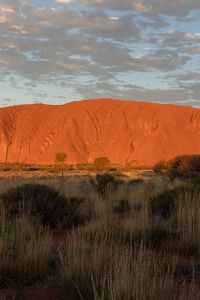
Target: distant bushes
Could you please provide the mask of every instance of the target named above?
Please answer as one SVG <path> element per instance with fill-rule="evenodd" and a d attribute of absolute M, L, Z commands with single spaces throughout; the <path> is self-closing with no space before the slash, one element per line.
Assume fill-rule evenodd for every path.
<path fill-rule="evenodd" d="M 107 171 L 109 168 L 111 164 L 108 158 L 106 157 L 97 157 L 96 159 L 95 157 L 94 164 L 93 162 L 95 168 L 97 168 L 95 169 L 99 172 Z"/>
<path fill-rule="evenodd" d="M 26 172 L 33 171 L 38 171 L 42 168 L 40 166 L 27 164 L 19 163 L 0 163 L 0 172 L 23 172 L 21 171 L 25 172 L 28 171 Z"/>
<path fill-rule="evenodd" d="M 104 171 L 109 172 L 117 172 L 123 170 L 123 166 L 122 166 L 115 164 L 111 164 L 109 161 L 108 165 L 106 161 L 105 160 L 105 164 L 101 166 L 98 165 L 99 163 L 97 159 L 97 163 L 95 159 L 95 162 L 93 163 L 84 163 L 78 164 L 76 165 L 76 169 L 79 171 L 91 172 L 95 173 L 98 172 L 100 173 Z"/>
<path fill-rule="evenodd" d="M 191 177 L 195 177 L 200 176 L 200 155 L 196 154 L 198 155 L 188 155 L 178 156 L 173 159 L 169 161 L 162 160 L 155 164 L 154 169 L 155 172 L 164 173 L 168 174 L 171 178 L 178 177 L 184 177 L 186 178 Z"/>
<path fill-rule="evenodd" d="M 82 215 L 79 211 L 80 205 L 84 202 L 84 198 L 78 197 L 67 197 L 62 195 L 54 189 L 45 185 L 39 184 L 25 184 L 18 187 L 9 190 L 0 196 L 1 203 L 7 207 L 10 217 L 15 217 L 20 215 L 20 211 L 22 208 L 30 212 L 31 215 L 35 215 L 39 218 L 42 225 L 45 226 L 49 226 L 53 228 L 72 228 L 84 223 L 86 217 Z"/>

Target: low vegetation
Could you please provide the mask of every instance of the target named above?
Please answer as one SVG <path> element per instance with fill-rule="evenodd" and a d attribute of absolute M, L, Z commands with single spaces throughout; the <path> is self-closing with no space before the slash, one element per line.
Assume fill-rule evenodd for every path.
<path fill-rule="evenodd" d="M 12 218 L 8 217 L 8 213 L 6 208 L 1 208 L 0 217 L 0 288 L 10 287 L 13 284 L 23 286 L 29 285 L 39 281 L 42 281 L 49 276 L 50 268 L 50 264 L 52 257 L 52 240 L 48 229 L 40 226 L 38 219 L 29 214 L 22 209 L 19 216 Z"/>
<path fill-rule="evenodd" d="M 192 178 L 199 177 L 200 175 L 200 155 L 198 154 L 196 155 L 188 155 L 178 156 L 173 159 L 169 161 L 162 160 L 155 164 L 154 169 L 155 172 L 163 173 L 168 175 L 172 178 L 180 177 L 183 178 Z"/>
<path fill-rule="evenodd" d="M 98 157 L 94 160 L 94 164 L 93 162 L 95 169 L 96 167 L 97 172 L 100 172 L 107 171 L 111 165 L 111 164 L 108 158 L 106 157 Z"/>
<path fill-rule="evenodd" d="M 0 299 L 24 299 L 30 299 L 26 294 L 29 288 L 34 295 L 35 290 L 43 296 L 32 299 L 48 299 L 48 293 L 44 296 L 45 287 L 56 293 L 55 299 L 66 300 L 162 300 L 195 300 L 200 299 L 200 292 L 199 285 L 200 279 L 199 270 L 200 248 L 200 186 L 198 178 L 174 176 L 169 176 L 163 168 L 161 177 L 160 172 L 145 180 L 120 178 L 108 173 L 100 172 L 95 176 L 32 178 L 1 179 L 0 184 Z"/>
<path fill-rule="evenodd" d="M 86 200 L 81 197 L 68 197 L 62 194 L 54 189 L 43 184 L 38 184 L 24 184 L 10 189 L 4 193 L 0 195 L 1 205 L 6 207 L 9 218 L 20 217 L 22 207 L 24 211 L 29 213 L 34 216 L 37 216 L 42 226 L 49 226 L 53 228 L 57 228 L 68 229 L 75 227 L 81 224 L 84 224 L 86 217 L 78 213 L 79 206 Z M 89 218 L 89 213 L 87 217 Z"/>

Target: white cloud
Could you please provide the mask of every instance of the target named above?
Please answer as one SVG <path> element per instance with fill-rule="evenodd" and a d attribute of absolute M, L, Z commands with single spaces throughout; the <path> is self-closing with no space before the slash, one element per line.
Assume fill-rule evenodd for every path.
<path fill-rule="evenodd" d="M 143 13 L 147 13 L 152 11 L 152 6 L 150 5 L 143 5 L 142 3 L 136 2 L 137 3 L 133 3 L 133 7 L 137 10 L 136 11 Z"/>
<path fill-rule="evenodd" d="M 109 19 L 114 20 L 119 20 L 119 18 L 117 17 L 109 17 Z"/>
<path fill-rule="evenodd" d="M 56 0 L 57 3 L 62 4 L 68 4 L 73 1 L 71 0 Z"/>

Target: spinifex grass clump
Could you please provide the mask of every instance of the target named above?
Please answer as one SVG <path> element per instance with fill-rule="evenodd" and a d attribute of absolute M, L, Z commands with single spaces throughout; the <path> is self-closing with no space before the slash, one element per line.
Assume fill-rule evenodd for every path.
<path fill-rule="evenodd" d="M 198 184 L 191 184 L 189 185 L 185 185 L 176 187 L 170 190 L 166 190 L 159 194 L 151 197 L 150 199 L 149 206 L 151 213 L 155 216 L 160 216 L 164 218 L 169 218 L 174 211 L 175 211 L 179 204 L 185 196 L 185 194 L 192 195 L 200 195 L 200 185 Z"/>
<path fill-rule="evenodd" d="M 149 206 L 152 217 L 152 224 L 150 240 L 154 246 L 156 240 L 158 245 L 161 240 L 163 249 L 181 254 L 199 257 L 200 255 L 200 186 L 197 184 L 189 184 L 177 187 L 171 190 L 168 190 L 150 198 L 150 202 Z M 159 234 L 159 228 L 161 229 Z"/>
<path fill-rule="evenodd" d="M 180 254 L 184 254 L 199 257 L 200 255 L 200 193 L 196 193 L 188 190 L 184 194 L 178 195 L 177 202 L 176 212 L 172 217 L 171 224 L 172 222 L 172 230 L 173 230 L 179 233 L 179 241 L 176 242 L 176 249 Z"/>
<path fill-rule="evenodd" d="M 12 219 L 9 218 L 5 207 L 0 210 L 0 286 L 6 286 L 13 283 L 22 285 L 22 286 L 43 280 L 48 277 L 50 264 L 52 253 L 52 242 L 48 230 L 40 226 L 38 220 L 26 212 L 21 211 L 19 216 Z"/>
<path fill-rule="evenodd" d="M 161 259 L 157 258 L 153 255 L 149 255 L 142 244 L 135 246 L 120 246 L 117 241 L 110 244 L 106 243 L 104 239 L 95 241 L 91 244 L 85 237 L 75 234 L 71 240 L 67 242 L 64 248 L 60 251 L 61 271 L 60 279 L 63 298 L 73 300 L 77 299 L 97 300 L 101 299 L 106 300 L 122 300 L 147 299 L 151 300 L 160 299 L 166 300 L 171 299 L 179 299 L 177 290 L 173 282 L 174 263 L 172 258 L 161 257 Z"/>
<path fill-rule="evenodd" d="M 40 221 L 43 226 L 49 226 L 53 228 L 69 228 L 77 226 L 84 223 L 89 216 L 81 215 L 78 210 L 80 205 L 84 202 L 84 198 L 80 197 L 67 197 L 59 193 L 59 192 L 52 188 L 42 184 L 31 183 L 29 184 L 25 184 L 18 187 L 13 188 L 9 190 L 0 196 L 1 202 L 7 207 L 8 213 L 11 218 L 19 215 L 21 205 L 28 206 L 30 209 L 30 214 L 39 216 Z"/>

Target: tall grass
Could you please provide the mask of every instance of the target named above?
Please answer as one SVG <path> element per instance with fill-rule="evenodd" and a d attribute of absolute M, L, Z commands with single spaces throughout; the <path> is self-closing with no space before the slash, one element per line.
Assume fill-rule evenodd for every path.
<path fill-rule="evenodd" d="M 68 241 L 60 251 L 62 292 L 65 299 L 80 299 L 97 300 L 101 299 L 108 300 L 120 300 L 147 299 L 151 300 L 160 299 L 166 300 L 171 299 L 179 299 L 177 290 L 173 281 L 174 263 L 173 258 L 165 257 L 159 258 L 153 255 L 149 255 L 142 243 L 136 246 L 120 246 L 116 241 L 109 245 L 104 239 L 95 241 L 91 244 L 86 237 L 75 235 L 70 242 Z"/>
<path fill-rule="evenodd" d="M 50 260 L 52 253 L 52 241 L 48 229 L 42 228 L 39 224 L 38 219 L 35 218 L 27 213 L 21 213 L 19 217 L 12 219 L 14 220 L 9 219 L 5 208 L 0 211 L 0 283 L 3 287 L 13 282 L 24 285 L 43 280 L 48 277 Z"/>
<path fill-rule="evenodd" d="M 186 254 L 198 256 L 200 255 L 200 194 L 188 191 L 186 191 L 182 194 L 177 196 L 176 202 L 177 202 L 176 212 L 174 217 L 175 221 L 175 230 L 177 230 L 180 235 L 179 252 Z"/>
<path fill-rule="evenodd" d="M 33 179 L 33 183 L 42 183 L 57 190 L 66 197 L 82 197 L 88 200 L 80 204 L 77 209 L 78 216 L 83 216 L 87 221 L 67 235 L 67 239 L 62 238 L 60 242 L 52 242 L 48 228 L 40 227 L 40 220 L 31 214 L 29 207 L 22 207 L 19 216 L 12 219 L 7 215 L 7 210 L 2 206 L 0 213 L 0 283 L 5 286 L 13 282 L 23 285 L 28 285 L 48 278 L 51 272 L 52 248 L 59 253 L 60 270 L 58 274 L 54 271 L 55 282 L 59 285 L 61 292 L 61 299 L 74 300 L 170 300 L 191 300 L 200 299 L 195 275 L 192 282 L 185 282 L 184 275 L 177 274 L 177 265 L 179 268 L 179 254 L 189 254 L 195 265 L 195 259 L 200 257 L 200 202 L 199 195 L 187 189 L 176 195 L 175 208 L 167 219 L 158 214 L 153 215 L 149 209 L 149 197 L 181 184 L 179 182 L 174 184 L 162 178 L 157 181 L 137 182 L 125 180 L 116 188 L 107 189 L 105 197 L 101 196 L 90 183 L 90 178 L 70 178 L 61 180 L 57 178 Z M 23 183 L 19 178 L 18 181 L 5 184 L 7 188 Z M 121 203 L 129 204 L 123 207 Z M 86 218 L 89 214 L 91 218 Z"/>
<path fill-rule="evenodd" d="M 190 236 L 191 238 L 200 236 L 200 195 L 198 194 L 191 193 L 187 191 L 186 190 L 184 194 L 178 196 L 177 203 L 178 203 L 176 211 L 177 227 L 183 237 L 187 237 Z"/>

